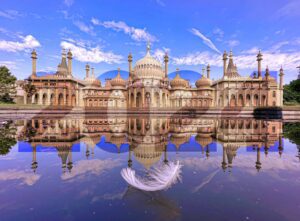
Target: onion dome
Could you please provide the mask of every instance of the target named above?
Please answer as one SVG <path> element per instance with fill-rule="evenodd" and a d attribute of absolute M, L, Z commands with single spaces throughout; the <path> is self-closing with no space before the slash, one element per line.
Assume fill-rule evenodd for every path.
<path fill-rule="evenodd" d="M 111 86 L 114 87 L 125 87 L 126 85 L 126 81 L 121 77 L 120 72 L 120 68 L 118 68 L 118 73 L 116 77 L 111 80 L 110 81 Z"/>
<path fill-rule="evenodd" d="M 211 138 L 210 134 L 203 134 L 205 135 L 201 134 L 198 134 L 196 137 L 196 141 L 203 147 L 205 147 L 211 143 L 212 143 L 212 136 Z"/>
<path fill-rule="evenodd" d="M 172 88 L 184 88 L 188 87 L 188 83 L 189 85 L 188 81 L 180 77 L 179 73 L 179 69 L 177 69 L 177 72 L 175 78 L 172 80 L 171 80 L 170 84 Z"/>
<path fill-rule="evenodd" d="M 163 152 L 162 148 L 157 148 L 155 144 L 142 144 L 144 145 L 140 145 L 133 150 L 134 154 L 136 160 L 140 163 L 147 169 L 149 169 L 149 168 L 160 160 Z"/>
<path fill-rule="evenodd" d="M 160 62 L 150 55 L 150 48 L 149 43 L 147 47 L 147 51 L 146 56 L 136 62 L 134 69 L 134 74 L 136 78 L 150 78 L 163 79 L 165 76 L 162 66 Z"/>
<path fill-rule="evenodd" d="M 202 74 L 202 78 L 198 79 L 196 82 L 196 86 L 197 88 L 201 88 L 210 87 L 212 82 L 211 81 L 211 80 L 206 77 L 203 75 Z"/>
<path fill-rule="evenodd" d="M 262 79 L 267 81 L 270 82 L 276 82 L 276 79 L 270 75 L 270 72 L 268 66 L 267 67 L 265 73 L 265 77 Z"/>

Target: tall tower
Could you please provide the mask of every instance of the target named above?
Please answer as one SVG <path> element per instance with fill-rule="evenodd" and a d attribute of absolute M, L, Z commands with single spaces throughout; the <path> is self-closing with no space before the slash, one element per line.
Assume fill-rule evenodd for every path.
<path fill-rule="evenodd" d="M 92 78 L 95 78 L 94 67 L 91 68 L 92 72 Z"/>
<path fill-rule="evenodd" d="M 279 75 L 280 79 L 280 88 L 279 86 L 280 90 L 283 90 L 283 80 L 284 72 L 282 67 L 281 66 Z"/>
<path fill-rule="evenodd" d="M 210 65 L 208 64 L 206 69 L 207 73 L 207 78 L 210 79 Z"/>
<path fill-rule="evenodd" d="M 129 53 L 128 58 L 129 72 L 129 76 L 133 75 L 132 74 L 132 64 L 133 58 L 132 60 L 132 55 L 133 54 Z"/>
<path fill-rule="evenodd" d="M 32 76 L 36 76 L 36 66 L 37 54 L 34 48 L 32 52 L 31 51 L 32 66 Z"/>
<path fill-rule="evenodd" d="M 270 75 L 270 74 L 268 66 L 267 67 L 265 73 L 265 77 L 268 82 Z"/>
<path fill-rule="evenodd" d="M 223 78 L 226 74 L 226 73 L 227 69 L 226 71 L 227 65 L 228 56 L 226 52 L 227 51 L 224 51 L 223 56 Z"/>
<path fill-rule="evenodd" d="M 86 64 L 86 69 L 85 67 L 86 73 L 86 78 L 89 78 L 89 74 L 90 68 L 89 64 Z"/>
<path fill-rule="evenodd" d="M 261 78 L 262 76 L 261 65 L 261 61 L 264 59 L 262 57 L 264 56 L 262 55 L 260 49 L 259 52 L 257 56 L 258 68 L 258 78 Z"/>
<path fill-rule="evenodd" d="M 72 75 L 72 54 L 70 48 L 67 54 L 68 64 L 68 73 L 71 77 Z"/>
<path fill-rule="evenodd" d="M 164 57 L 165 69 L 165 78 L 169 77 L 168 76 L 168 66 L 169 58 L 167 52 L 166 52 Z"/>

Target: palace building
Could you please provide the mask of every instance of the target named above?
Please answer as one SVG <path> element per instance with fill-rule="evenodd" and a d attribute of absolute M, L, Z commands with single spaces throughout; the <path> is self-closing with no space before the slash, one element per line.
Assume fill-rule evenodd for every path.
<path fill-rule="evenodd" d="M 150 47 L 148 44 L 146 55 L 141 59 L 137 61 L 133 68 L 133 58 L 130 53 L 128 57 L 129 71 L 129 75 L 128 79 L 123 79 L 120 74 L 120 68 L 115 78 L 106 80 L 105 85 L 101 85 L 101 81 L 96 78 L 94 73 L 94 69 L 87 64 L 85 68 L 86 75 L 83 80 L 77 79 L 73 76 L 72 65 L 72 51 L 62 52 L 62 57 L 56 73 L 44 76 L 37 76 L 36 66 L 37 54 L 35 50 L 31 52 L 32 64 L 32 73 L 27 80 L 37 88 L 36 93 L 30 97 L 24 92 L 24 104 L 33 104 L 62 107 L 101 108 L 118 108 L 122 109 L 131 108 L 139 109 L 152 108 L 198 108 L 221 107 L 219 108 L 283 106 L 283 68 L 280 69 L 279 78 L 279 84 L 271 74 L 267 66 L 264 77 L 262 74 L 262 55 L 260 51 L 257 56 L 258 67 L 257 74 L 247 77 L 242 77 L 238 72 L 237 67 L 234 63 L 232 51 L 228 56 L 225 50 L 223 57 L 223 77 L 213 82 L 210 78 L 210 66 L 207 64 L 206 71 L 202 71 L 202 77 L 196 81 L 195 86 L 181 76 L 178 68 L 176 76 L 173 80 L 168 78 L 168 66 L 169 58 L 166 53 L 164 57 L 164 64 L 162 64 L 150 54 Z"/>

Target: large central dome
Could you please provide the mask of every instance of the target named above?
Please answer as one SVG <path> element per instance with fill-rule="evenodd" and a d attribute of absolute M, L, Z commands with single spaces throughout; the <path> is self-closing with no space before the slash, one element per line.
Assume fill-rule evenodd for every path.
<path fill-rule="evenodd" d="M 150 51 L 150 47 L 148 44 L 147 49 L 147 51 L 146 56 L 136 62 L 134 69 L 134 74 L 136 78 L 153 78 L 160 79 L 164 78 L 165 75 L 163 71 L 161 63 L 153 57 L 151 56 Z"/>

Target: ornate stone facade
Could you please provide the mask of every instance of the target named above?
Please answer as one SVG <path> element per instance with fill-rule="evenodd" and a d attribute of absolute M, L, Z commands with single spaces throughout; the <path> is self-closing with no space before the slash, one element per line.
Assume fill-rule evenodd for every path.
<path fill-rule="evenodd" d="M 32 73 L 28 80 L 37 87 L 37 93 L 30 98 L 25 94 L 24 99 L 25 104 L 32 103 L 42 105 L 48 105 L 60 107 L 112 108 L 132 108 L 136 109 L 167 108 L 178 109 L 187 107 L 190 108 L 201 108 L 218 107 L 223 108 L 244 107 L 283 106 L 283 68 L 280 69 L 279 80 L 279 85 L 275 78 L 271 76 L 268 67 L 263 78 L 261 67 L 262 55 L 260 51 L 257 56 L 258 68 L 257 75 L 249 77 L 243 77 L 239 74 L 236 66 L 233 61 L 233 55 L 230 51 L 228 66 L 227 64 L 228 56 L 225 51 L 223 55 L 224 69 L 223 77 L 213 82 L 210 78 L 210 66 L 208 65 L 202 72 L 202 77 L 196 81 L 195 87 L 191 86 L 188 80 L 183 79 L 178 68 L 175 79 L 170 80 L 168 77 L 168 66 L 169 58 L 167 54 L 164 57 L 164 66 L 150 54 L 150 48 L 148 45 L 146 55 L 142 59 L 138 60 L 132 69 L 132 54 L 128 55 L 129 71 L 129 78 L 126 80 L 121 77 L 119 72 L 115 78 L 107 80 L 103 87 L 100 81 L 94 76 L 94 69 L 87 64 L 86 67 L 86 77 L 82 80 L 76 79 L 72 74 L 72 55 L 71 51 L 62 53 L 62 59 L 55 74 L 39 77 L 36 74 L 36 65 L 37 55 L 35 51 L 32 52 Z"/>

